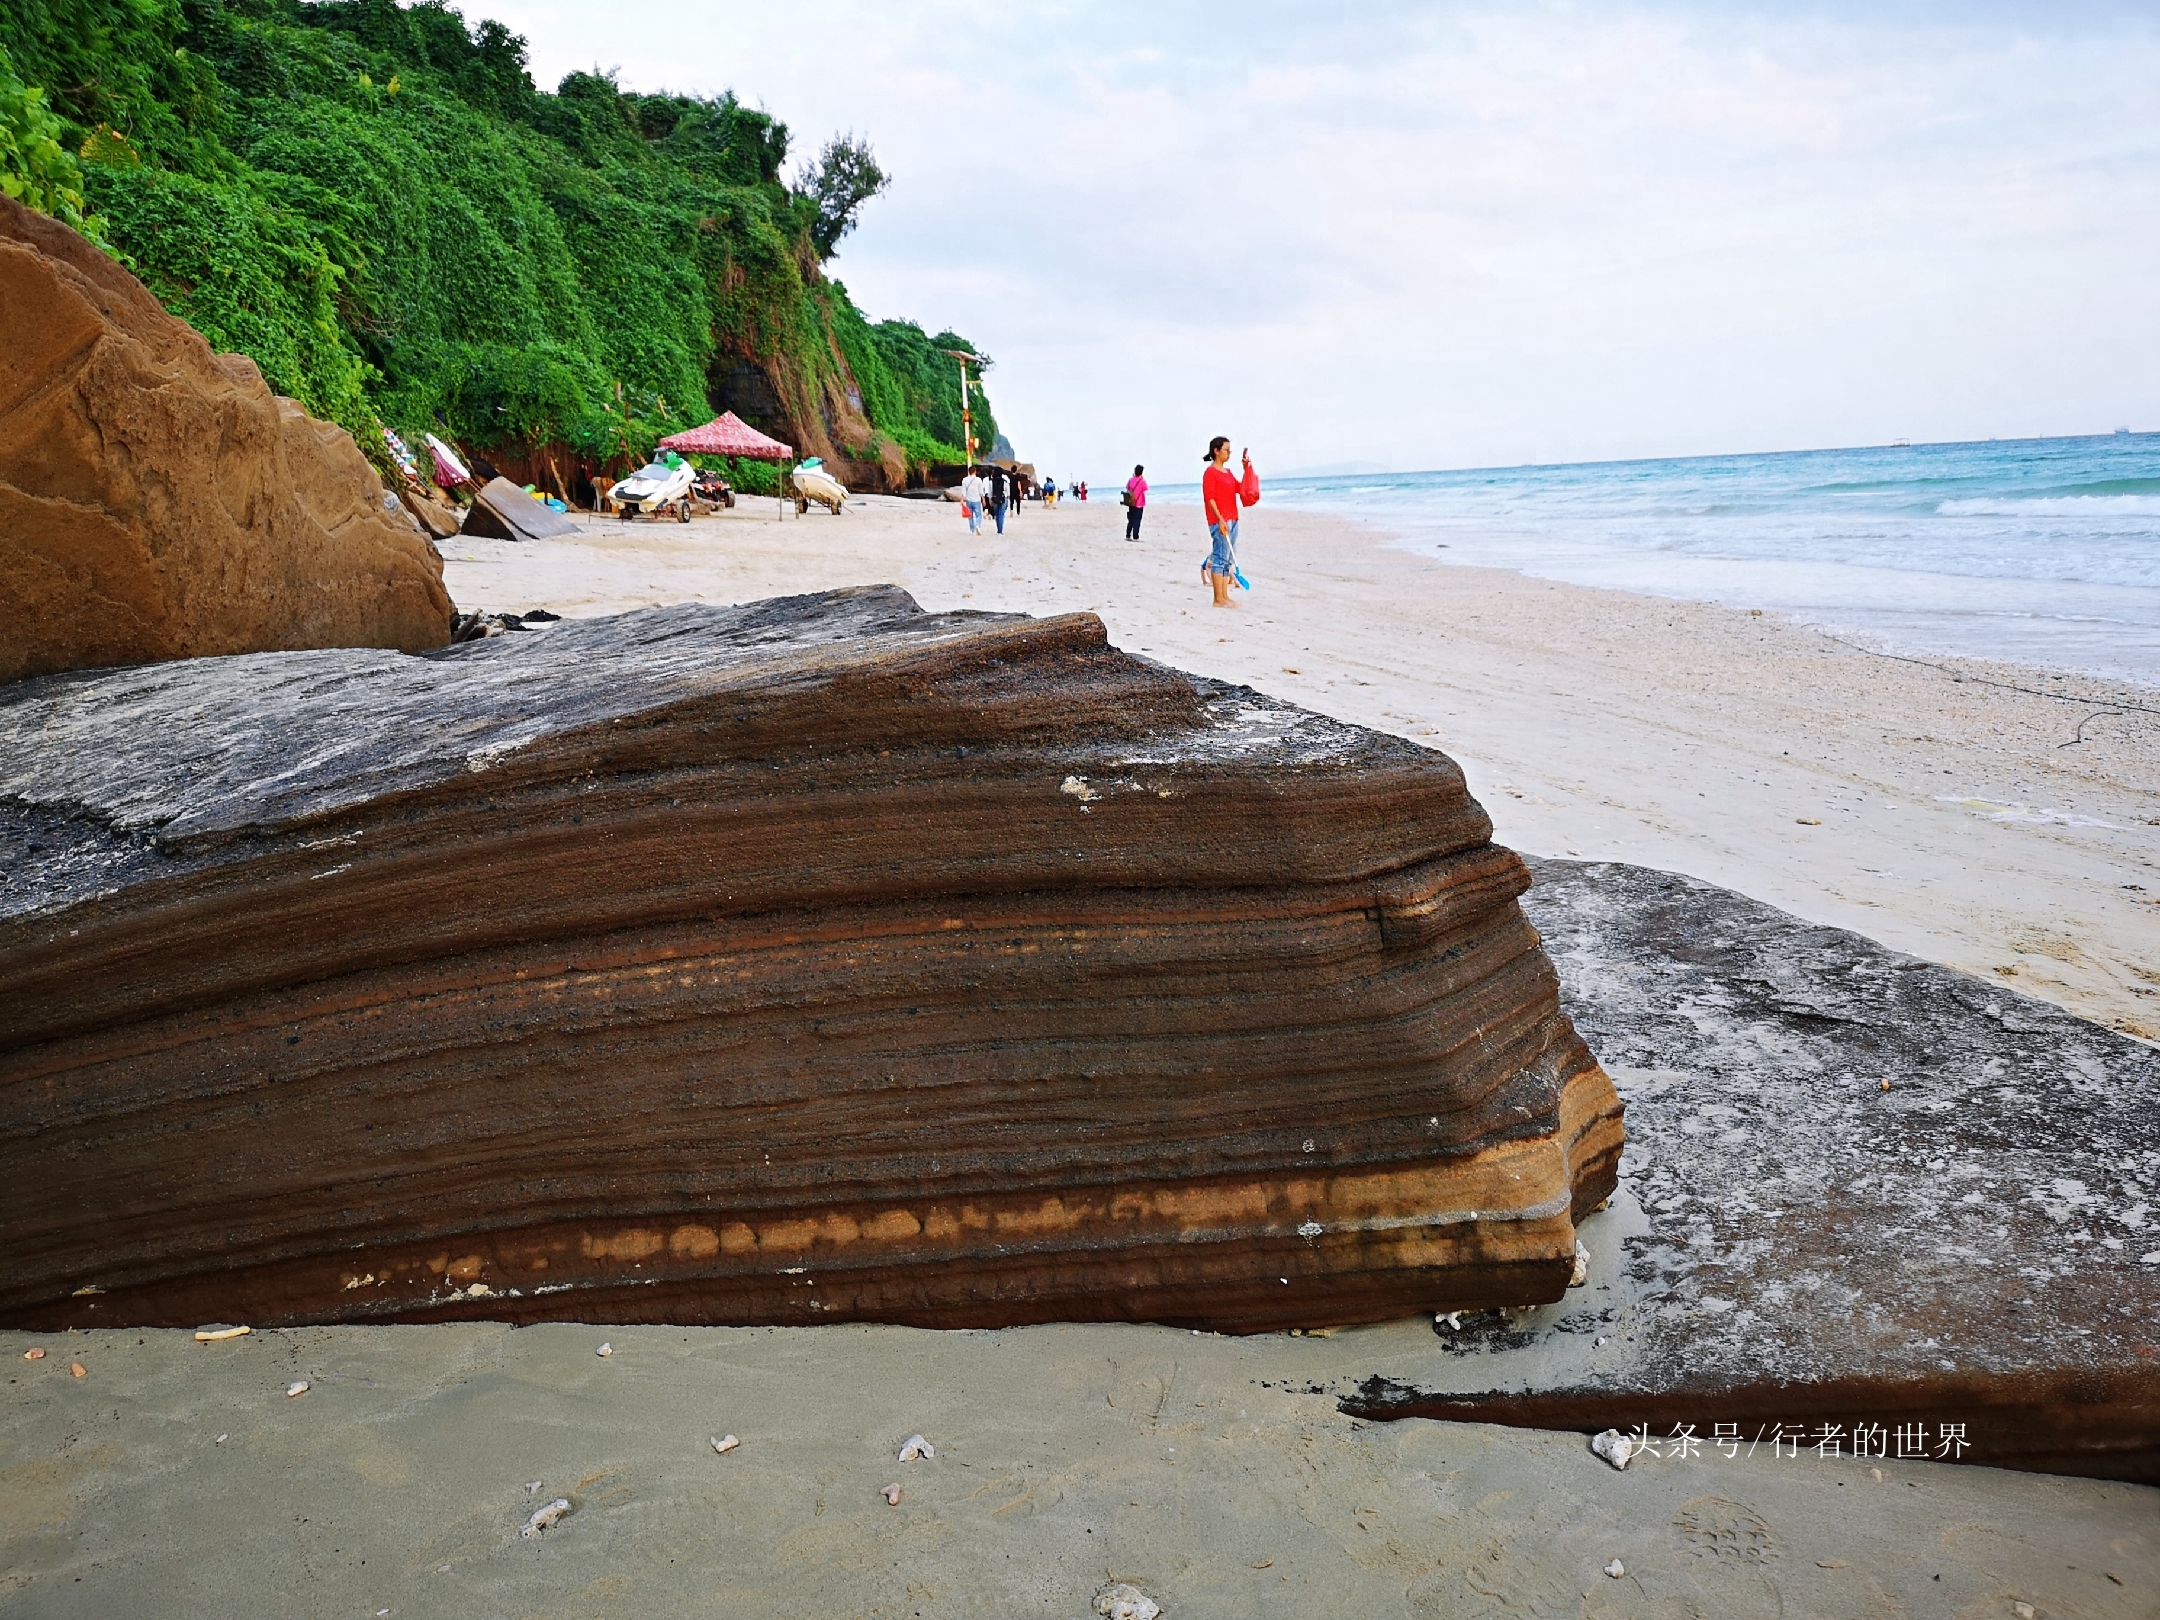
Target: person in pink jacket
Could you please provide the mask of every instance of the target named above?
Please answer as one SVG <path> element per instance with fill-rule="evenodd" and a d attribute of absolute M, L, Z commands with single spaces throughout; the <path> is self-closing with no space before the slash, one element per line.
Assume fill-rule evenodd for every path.
<path fill-rule="evenodd" d="M 1124 487 L 1127 512 L 1125 538 L 1129 541 L 1137 541 L 1140 537 L 1140 531 L 1145 509 L 1148 485 L 1144 477 L 1144 466 L 1136 464 L 1133 475 Z"/>

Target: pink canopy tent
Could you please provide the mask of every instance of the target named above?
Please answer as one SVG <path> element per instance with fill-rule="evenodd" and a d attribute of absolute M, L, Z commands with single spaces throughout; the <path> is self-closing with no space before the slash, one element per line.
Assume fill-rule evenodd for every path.
<path fill-rule="evenodd" d="M 784 461 L 793 459 L 793 448 L 760 432 L 742 421 L 731 410 L 703 426 L 659 440 L 658 448 L 677 452 L 725 455 L 763 460 Z"/>

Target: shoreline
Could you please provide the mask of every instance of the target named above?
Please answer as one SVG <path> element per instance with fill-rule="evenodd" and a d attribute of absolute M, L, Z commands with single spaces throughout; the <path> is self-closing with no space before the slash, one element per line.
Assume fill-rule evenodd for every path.
<path fill-rule="evenodd" d="M 1368 523 L 1302 509 L 1256 508 L 1240 556 L 1256 588 L 1231 613 L 1211 610 L 1196 574 L 1206 544 L 1197 509 L 1151 504 L 1139 544 L 1122 541 L 1123 510 L 1110 502 L 1030 509 L 976 538 L 950 505 L 869 496 L 840 516 L 773 517 L 777 504 L 747 497 L 735 511 L 688 525 L 589 521 L 585 536 L 525 548 L 458 537 L 444 543 L 447 584 L 461 608 L 591 614 L 688 599 L 728 602 L 890 579 L 931 609 L 1099 613 L 1116 645 L 1196 673 L 1246 683 L 1327 714 L 1443 748 L 1462 763 L 1502 842 L 1529 852 L 1675 870 L 2042 998 L 2146 1040 L 2160 1039 L 2160 970 L 2147 944 L 2160 916 L 2160 716 L 2073 706 L 2049 687 L 2114 696 L 2079 678 L 1962 660 L 1905 662 L 1775 614 L 1568 584 L 1421 557 Z"/>

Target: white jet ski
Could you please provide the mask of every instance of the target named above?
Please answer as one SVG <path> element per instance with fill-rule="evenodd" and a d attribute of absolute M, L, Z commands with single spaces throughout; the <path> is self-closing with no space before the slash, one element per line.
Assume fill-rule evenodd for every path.
<path fill-rule="evenodd" d="M 642 509 L 659 514 L 672 504 L 680 521 L 687 523 L 691 517 L 690 493 L 697 471 L 685 460 L 670 452 L 658 457 L 635 473 L 613 485 L 608 494 L 624 520 L 634 519 Z"/>
<path fill-rule="evenodd" d="M 824 469 L 821 458 L 813 457 L 807 459 L 792 471 L 791 480 L 796 491 L 796 502 L 799 512 L 806 512 L 809 503 L 814 500 L 836 514 L 841 511 L 849 492 Z"/>

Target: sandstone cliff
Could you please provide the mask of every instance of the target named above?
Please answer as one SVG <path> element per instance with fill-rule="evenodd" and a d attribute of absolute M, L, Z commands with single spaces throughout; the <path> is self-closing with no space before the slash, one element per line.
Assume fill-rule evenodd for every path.
<path fill-rule="evenodd" d="M 29 683 L 0 713 L 0 1212 L 15 1259 L 0 1278 L 0 1321 L 22 1324 L 491 1318 L 986 1325 L 1050 1319 L 1157 1319 L 1243 1331 L 1560 1297 L 1574 1263 L 1575 1221 L 1613 1188 L 1622 1133 L 1617 1095 L 1559 1008 L 1555 975 L 1515 900 L 1529 882 L 1446 756 L 1117 652 L 1096 619 L 933 614 L 889 586 L 729 609 L 685 605 L 466 644 L 416 659 L 353 651 L 218 660 Z"/>
<path fill-rule="evenodd" d="M 67 669 L 265 650 L 358 646 L 416 650 L 446 643 L 451 611 L 438 555 L 393 502 L 346 432 L 271 394 L 251 360 L 214 353 L 197 333 L 165 312 L 139 280 L 64 226 L 0 196 L 0 681 Z"/>

